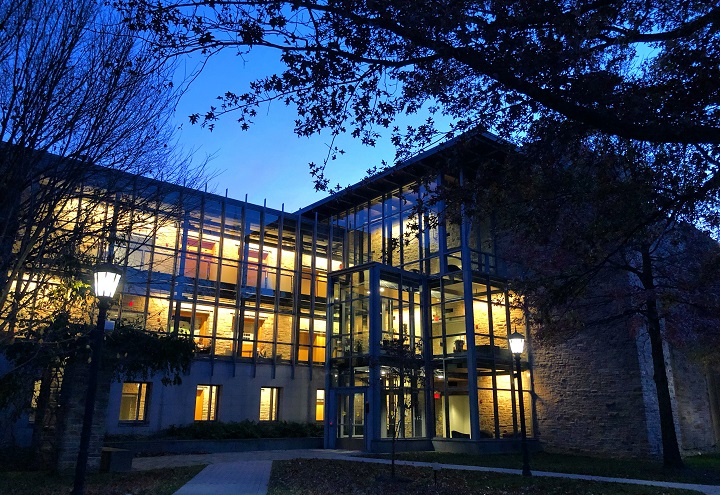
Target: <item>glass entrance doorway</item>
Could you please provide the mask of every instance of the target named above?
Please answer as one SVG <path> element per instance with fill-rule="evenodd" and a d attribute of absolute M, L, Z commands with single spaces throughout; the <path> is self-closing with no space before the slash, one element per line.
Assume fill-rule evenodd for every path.
<path fill-rule="evenodd" d="M 366 416 L 366 402 L 365 398 L 366 394 L 364 389 L 336 390 L 337 404 L 337 447 L 344 449 L 361 450 L 365 448 L 364 442 L 365 438 Z"/>

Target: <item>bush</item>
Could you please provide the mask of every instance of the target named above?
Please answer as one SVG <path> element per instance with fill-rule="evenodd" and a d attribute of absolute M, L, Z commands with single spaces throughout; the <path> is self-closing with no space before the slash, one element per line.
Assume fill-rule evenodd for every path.
<path fill-rule="evenodd" d="M 243 439 L 266 438 L 298 438 L 323 436 L 323 426 L 315 424 L 279 421 L 280 422 L 263 422 L 259 423 L 249 420 L 238 422 L 197 422 L 189 425 L 179 426 L 172 426 L 164 432 L 164 436 L 180 439 Z"/>

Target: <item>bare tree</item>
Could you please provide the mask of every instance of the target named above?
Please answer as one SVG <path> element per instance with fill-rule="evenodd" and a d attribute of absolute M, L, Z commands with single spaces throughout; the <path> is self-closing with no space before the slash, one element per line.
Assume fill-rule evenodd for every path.
<path fill-rule="evenodd" d="M 157 230 L 189 206 L 186 187 L 198 186 L 203 179 L 203 166 L 194 167 L 174 146 L 172 117 L 183 86 L 173 85 L 174 65 L 156 58 L 147 41 L 138 40 L 112 10 L 98 0 L 7 0 L 0 5 L 0 231 L 0 349 L 9 364 L 0 376 L 1 406 L 17 406 L 3 413 L 11 430 L 14 418 L 28 407 L 29 390 L 36 389 L 34 448 L 55 457 L 60 438 L 69 452 L 73 449 L 73 435 L 64 435 L 62 425 L 71 421 L 67 407 L 59 408 L 58 394 L 79 397 L 84 389 L 60 378 L 70 370 L 82 370 L 89 357 L 85 348 L 95 298 L 90 297 L 88 268 L 101 260 L 125 266 L 133 248 L 153 240 Z M 168 337 L 115 332 L 110 340 L 130 335 L 119 343 L 127 345 L 142 341 L 149 356 L 153 345 L 175 348 L 155 361 L 132 364 L 132 369 L 142 368 L 146 373 L 164 369 L 181 355 L 186 370 L 193 348 L 192 342 Z M 127 364 L 113 363 L 121 372 Z M 10 404 L 13 393 L 19 399 Z"/>
<path fill-rule="evenodd" d="M 172 114 L 181 91 L 173 83 L 173 65 L 154 57 L 147 42 L 137 40 L 114 13 L 95 0 L 9 0 L 0 9 L 0 139 L 0 259 L 0 342 L 12 340 L 18 331 L 19 318 L 33 315 L 38 298 L 51 277 L 78 277 L 84 264 L 95 262 L 105 253 L 109 241 L 118 244 L 132 232 L 150 232 L 171 215 L 181 195 L 178 188 L 168 189 L 153 178 L 190 187 L 202 181 L 202 167 L 191 168 L 186 157 L 180 156 L 173 145 Z"/>

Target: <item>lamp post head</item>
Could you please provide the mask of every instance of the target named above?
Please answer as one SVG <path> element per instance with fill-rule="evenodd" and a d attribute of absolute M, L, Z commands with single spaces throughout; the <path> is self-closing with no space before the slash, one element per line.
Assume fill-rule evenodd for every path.
<path fill-rule="evenodd" d="M 511 352 L 515 355 L 519 355 L 524 351 L 525 337 L 520 332 L 515 331 L 514 333 L 509 336 L 509 345 Z"/>
<path fill-rule="evenodd" d="M 118 286 L 121 276 L 121 270 L 112 264 L 105 263 L 97 266 L 94 271 L 94 287 L 96 297 L 109 299 L 113 297 Z"/>

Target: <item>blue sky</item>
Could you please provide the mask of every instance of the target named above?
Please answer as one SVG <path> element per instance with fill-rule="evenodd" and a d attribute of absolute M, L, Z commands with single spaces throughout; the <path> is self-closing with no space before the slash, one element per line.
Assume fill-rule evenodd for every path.
<path fill-rule="evenodd" d="M 255 49 L 244 60 L 230 52 L 220 54 L 211 59 L 180 102 L 176 118 L 179 128 L 177 139 L 185 150 L 194 149 L 196 161 L 212 154 L 208 169 L 217 176 L 208 182 L 208 191 L 223 195 L 242 200 L 247 195 L 248 202 L 260 204 L 267 199 L 267 206 L 279 209 L 284 203 L 286 211 L 293 211 L 323 198 L 327 194 L 315 192 L 308 168 L 308 162 L 320 163 L 326 156 L 330 139 L 329 135 L 300 138 L 293 133 L 295 112 L 280 101 L 260 110 L 254 126 L 243 132 L 231 114 L 217 123 L 213 131 L 189 123 L 188 115 L 196 112 L 203 113 L 216 102 L 215 98 L 226 91 L 243 92 L 250 81 L 279 68 L 278 53 L 267 49 Z M 327 174 L 333 184 L 349 185 L 363 178 L 367 169 L 373 166 L 379 166 L 382 160 L 392 163 L 396 154 L 388 136 L 374 148 L 365 147 L 347 135 L 335 143 L 347 152 L 331 164 Z M 188 58 L 180 67 L 181 74 L 193 69 L 200 59 Z"/>

